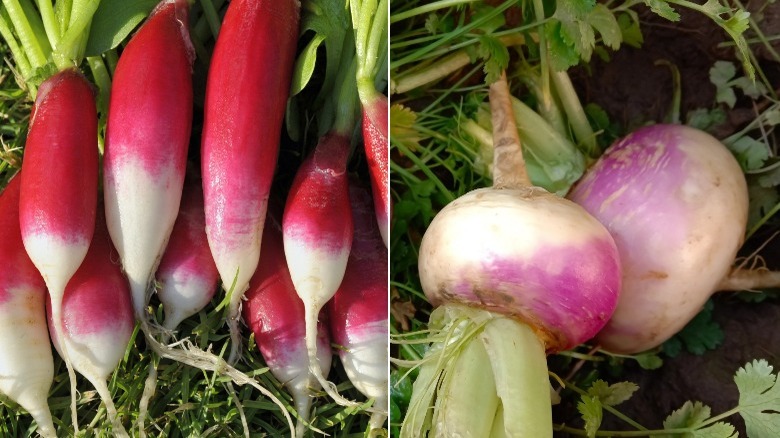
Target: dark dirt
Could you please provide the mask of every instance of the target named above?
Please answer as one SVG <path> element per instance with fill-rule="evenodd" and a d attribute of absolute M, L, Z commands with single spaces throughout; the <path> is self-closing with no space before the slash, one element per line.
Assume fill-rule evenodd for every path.
<path fill-rule="evenodd" d="M 583 101 L 597 103 L 608 113 L 611 119 L 627 130 L 650 121 L 663 121 L 669 112 L 672 95 L 672 77 L 668 67 L 654 65 L 657 60 L 667 60 L 679 68 L 682 81 L 682 118 L 689 111 L 699 108 L 712 108 L 715 104 L 715 88 L 709 81 L 709 70 L 716 60 L 737 61 L 733 50 L 719 46 L 728 36 L 707 18 L 695 12 L 682 11 L 682 21 L 678 24 L 670 23 L 645 10 L 640 13 L 645 44 L 640 50 L 625 46 L 613 54 L 610 62 L 596 61 L 591 64 L 591 70 L 575 69 L 571 74 Z M 738 368 L 754 359 L 765 358 L 777 371 L 780 366 L 780 331 L 776 330 L 780 315 L 780 300 L 771 298 L 759 303 L 748 303 L 735 297 L 733 293 L 724 292 L 715 296 L 714 318 L 725 331 L 725 340 L 719 348 L 699 356 L 684 352 L 673 358 L 664 357 L 664 366 L 654 371 L 643 370 L 633 361 L 626 361 L 620 376 L 611 380 L 606 374 L 600 377 L 611 382 L 627 380 L 637 383 L 641 389 L 630 400 L 618 406 L 619 410 L 646 427 L 653 429 L 660 428 L 665 417 L 689 400 L 702 402 L 712 408 L 713 416 L 737 406 L 738 393 L 732 377 Z M 762 0 L 747 2 L 747 6 L 766 35 L 780 35 L 780 2 L 759 10 L 756 6 L 768 3 Z M 754 117 L 752 102 L 744 98 L 738 100 L 736 107 L 728 111 L 728 120 L 712 133 L 721 138 L 736 131 Z M 780 66 L 772 60 L 772 52 L 763 47 L 753 46 L 761 67 L 776 90 L 780 89 Z M 575 405 L 571 403 L 555 407 L 555 422 L 581 427 Z M 770 268 L 780 269 L 780 245 L 770 243 L 760 254 Z M 772 235 L 776 230 L 764 229 L 749 241 L 743 251 L 746 255 Z M 602 430 L 631 430 L 630 426 L 606 413 Z M 727 419 L 740 430 L 740 436 L 744 436 L 744 424 L 738 415 Z M 773 50 L 780 51 L 776 42 Z"/>

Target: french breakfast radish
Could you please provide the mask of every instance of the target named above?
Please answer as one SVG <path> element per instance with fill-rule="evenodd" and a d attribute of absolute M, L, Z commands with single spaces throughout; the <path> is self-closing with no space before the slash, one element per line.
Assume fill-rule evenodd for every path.
<path fill-rule="evenodd" d="M 75 370 L 85 377 L 93 384 L 104 403 L 115 436 L 129 436 L 118 417 L 107 383 L 108 378 L 122 360 L 134 328 L 133 310 L 128 282 L 118 263 L 118 259 L 106 227 L 104 214 L 98 211 L 94 236 L 85 259 L 66 287 L 62 305 L 61 322 L 65 336 L 61 337 L 50 328 L 51 338 L 57 351 L 67 348 Z M 49 320 L 53 324 L 51 301 L 47 301 L 47 312 Z"/>
<path fill-rule="evenodd" d="M 623 268 L 623 288 L 616 311 L 596 339 L 604 349 L 618 353 L 636 353 L 658 346 L 681 329 L 698 313 L 713 292 L 721 289 L 728 280 L 732 265 L 744 238 L 748 207 L 748 196 L 745 178 L 736 160 L 722 143 L 708 134 L 690 127 L 660 124 L 641 128 L 612 145 L 569 194 L 569 198 L 582 206 L 605 225 L 615 239 Z"/>
<path fill-rule="evenodd" d="M 615 243 L 603 225 L 576 204 L 532 185 L 525 170 L 517 129 L 514 123 L 506 75 L 490 86 L 490 104 L 493 118 L 494 158 L 493 187 L 474 190 L 451 202 L 436 215 L 425 233 L 420 246 L 419 271 L 423 292 L 435 308 L 429 323 L 436 340 L 423 359 L 401 433 L 401 437 L 412 437 L 429 432 L 431 436 L 505 436 L 550 437 L 552 433 L 550 387 L 545 354 L 571 348 L 595 335 L 614 311 L 620 288 L 620 262 Z"/>
<path fill-rule="evenodd" d="M 47 399 L 48 393 L 53 381 L 54 365 L 46 322 L 45 304 L 46 296 L 46 287 L 42 277 L 30 260 L 23 246 L 19 217 L 20 176 L 16 174 L 0 195 L 0 349 L 3 353 L 0 357 L 0 392 L 19 404 L 31 414 L 38 426 L 38 432 L 44 437 L 56 437 L 55 431 Z"/>
<path fill-rule="evenodd" d="M 309 371 L 309 361 L 305 338 L 306 333 L 304 304 L 296 293 L 290 275 L 284 255 L 281 227 L 273 214 L 268 213 L 263 233 L 263 243 L 259 266 L 251 280 L 243 308 L 244 319 L 255 335 L 255 340 L 266 363 L 275 377 L 286 386 L 292 396 L 299 418 L 296 428 L 296 436 L 302 437 L 305 431 L 305 424 L 310 421 L 310 414 L 312 391 L 319 389 L 319 384 Z M 322 319 L 319 324 L 317 337 L 318 349 L 317 359 L 322 370 L 330 370 L 331 363 L 330 342 L 325 324 Z"/>
<path fill-rule="evenodd" d="M 39 89 L 31 116 L 22 169 L 19 205 L 21 230 L 24 246 L 30 258 L 43 277 L 51 297 L 55 332 L 59 335 L 64 334 L 61 320 L 62 300 L 66 285 L 84 260 L 94 232 L 97 200 L 98 171 L 97 114 L 93 88 L 80 72 L 72 69 L 58 72 L 42 83 Z M 74 430 L 78 431 L 76 412 L 76 380 L 66 347 L 62 352 L 71 383 L 71 407 Z"/>
<path fill-rule="evenodd" d="M 300 5 L 299 0 L 232 0 L 228 6 L 214 50 L 207 79 L 201 149 L 202 173 L 208 242 L 221 277 L 224 290 L 231 293 L 228 317 L 232 343 L 229 358 L 231 364 L 239 358 L 241 340 L 239 326 L 241 300 L 259 260 L 262 231 L 278 153 L 283 119 L 290 86 L 298 36 Z"/>
<path fill-rule="evenodd" d="M 350 192 L 354 230 L 354 237 L 344 278 L 338 290 L 327 306 L 331 336 L 335 344 L 339 346 L 337 350 L 342 363 L 351 382 L 364 395 L 375 400 L 374 407 L 378 411 L 371 414 L 370 427 L 374 430 L 381 429 L 387 417 L 388 403 L 389 326 L 388 303 L 388 253 L 376 224 L 371 193 L 351 181 Z"/>
<path fill-rule="evenodd" d="M 284 253 L 296 292 L 305 305 L 306 342 L 310 370 L 329 395 L 340 404 L 353 404 L 339 395 L 334 385 L 327 381 L 317 361 L 317 324 L 320 311 L 336 292 L 344 276 L 353 236 L 353 227 L 346 166 L 350 149 L 350 141 L 348 135 L 334 131 L 322 136 L 314 150 L 301 164 L 293 181 L 286 203 L 282 222 Z"/>
<path fill-rule="evenodd" d="M 149 285 L 169 237 L 178 213 L 185 173 L 192 118 L 193 95 L 191 73 L 194 51 L 189 38 L 188 23 L 189 8 L 187 0 L 165 0 L 156 7 L 122 52 L 114 74 L 107 120 L 103 179 L 106 217 L 110 234 L 130 283 L 135 315 L 139 321 L 147 321 L 146 308 L 149 297 Z"/>
<path fill-rule="evenodd" d="M 157 293 L 165 312 L 164 328 L 172 332 L 182 321 L 203 309 L 213 299 L 218 283 L 219 275 L 209 248 L 205 232 L 205 219 L 201 180 L 193 178 L 185 181 L 184 190 L 178 215 L 172 233 L 155 276 L 160 286 Z"/>

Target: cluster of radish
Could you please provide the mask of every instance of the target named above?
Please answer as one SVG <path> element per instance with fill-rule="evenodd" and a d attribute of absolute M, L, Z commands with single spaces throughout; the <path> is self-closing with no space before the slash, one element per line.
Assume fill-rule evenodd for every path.
<path fill-rule="evenodd" d="M 612 353 L 635 353 L 655 348 L 679 331 L 698 312 L 714 291 L 777 286 L 777 274 L 733 267 L 746 231 L 748 196 L 744 174 L 729 149 L 707 133 L 681 125 L 655 125 L 642 128 L 612 145 L 563 199 L 533 185 L 526 172 L 506 80 L 504 76 L 489 87 L 493 132 L 493 187 L 473 190 L 444 207 L 434 218 L 421 241 L 418 269 L 423 290 L 435 309 L 429 321 L 431 345 L 422 362 L 397 362 L 404 367 L 420 367 L 410 405 L 401 430 L 402 437 L 420 436 L 552 436 L 550 386 L 545 356 L 589 341 Z"/>
<path fill-rule="evenodd" d="M 230 366 L 239 362 L 241 308 L 271 371 L 293 394 L 299 420 L 295 435 L 302 436 L 309 423 L 308 410 L 319 384 L 340 404 L 350 405 L 326 379 L 331 359 L 329 335 L 339 347 L 341 362 L 354 386 L 373 401 L 371 428 L 381 429 L 387 414 L 388 317 L 387 312 L 387 232 L 389 209 L 387 163 L 387 102 L 353 60 L 350 77 L 339 88 L 346 101 L 345 117 L 325 136 L 298 169 L 283 209 L 267 214 L 283 122 L 298 41 L 299 1 L 233 0 L 227 10 L 211 61 L 206 89 L 200 172 L 187 169 L 193 110 L 192 64 L 195 56 L 189 33 L 189 6 L 187 0 L 163 0 L 122 51 L 113 77 L 102 161 L 99 155 L 97 116 L 93 87 L 75 67 L 62 68 L 40 85 L 31 116 L 22 169 L 0 195 L 2 274 L 0 278 L 0 345 L 8 352 L 0 363 L 0 391 L 32 413 L 42 436 L 56 436 L 47 401 L 53 368 L 44 304 L 48 297 L 48 327 L 54 344 L 67 366 L 71 384 L 73 428 L 77 432 L 75 369 L 93 383 L 105 403 L 115 436 L 128 435 L 112 403 L 106 380 L 122 359 L 136 320 L 154 352 L 172 351 L 165 344 L 180 322 L 204 308 L 212 299 L 220 281 L 230 300 L 227 318 L 231 333 Z M 348 161 L 360 103 L 363 109 L 363 134 L 373 191 L 349 182 Z M 160 326 L 151 321 L 148 308 L 156 279 L 166 318 Z M 153 364 L 141 404 L 139 434 L 144 435 L 145 407 L 155 388 Z M 357 45 L 369 55 L 376 58 L 376 44 Z"/>

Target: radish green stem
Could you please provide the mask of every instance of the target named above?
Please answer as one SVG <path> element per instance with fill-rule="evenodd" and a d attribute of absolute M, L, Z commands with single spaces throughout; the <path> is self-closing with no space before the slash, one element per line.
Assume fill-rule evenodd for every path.
<path fill-rule="evenodd" d="M 69 24 L 73 5 L 73 0 L 58 0 L 55 5 L 55 13 L 58 18 L 59 28 L 59 32 L 56 37 L 58 39 L 62 37 Z"/>
<path fill-rule="evenodd" d="M 494 159 L 493 164 L 493 187 L 497 189 L 529 187 L 531 183 L 526 169 L 519 137 L 515 123 L 510 94 L 505 72 L 502 72 L 501 76 L 497 81 L 490 85 L 490 102 L 493 124 Z"/>
<path fill-rule="evenodd" d="M 61 28 L 64 30 L 67 23 L 66 21 L 64 26 L 61 27 L 55 15 L 51 2 L 47 0 L 38 0 L 37 3 L 46 33 L 47 34 L 49 43 L 53 48 L 57 47 L 58 40 L 61 35 Z"/>
<path fill-rule="evenodd" d="M 218 14 L 215 6 L 211 0 L 201 0 L 200 3 L 203 9 L 205 19 L 209 27 L 214 38 L 216 39 L 219 33 L 220 29 L 221 21 Z"/>
<path fill-rule="evenodd" d="M 435 11 L 441 9 L 475 2 L 478 0 L 441 0 L 439 1 L 430 3 L 395 14 L 390 16 L 390 22 L 391 24 L 405 19 Z"/>
<path fill-rule="evenodd" d="M 18 36 L 21 44 L 33 69 L 43 66 L 47 63 L 47 55 L 50 50 L 48 40 L 45 43 L 37 39 L 35 34 L 18 1 L 14 0 L 3 0 L 10 19 Z"/>
<path fill-rule="evenodd" d="M 31 73 L 31 67 L 26 55 L 22 49 L 18 44 L 14 36 L 10 27 L 10 24 L 5 13 L 0 16 L 0 33 L 8 46 L 16 63 L 16 69 L 18 70 L 22 77 L 27 78 Z"/>

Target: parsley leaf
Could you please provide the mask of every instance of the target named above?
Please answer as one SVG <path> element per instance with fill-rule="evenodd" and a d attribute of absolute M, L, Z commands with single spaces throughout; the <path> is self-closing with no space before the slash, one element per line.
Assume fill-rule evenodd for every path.
<path fill-rule="evenodd" d="M 589 438 L 593 438 L 598 430 L 600 426 L 603 416 L 602 404 L 598 397 L 583 395 L 580 402 L 578 403 L 577 408 L 580 413 L 585 424 L 584 428 Z"/>
<path fill-rule="evenodd" d="M 719 324 L 712 320 L 712 313 L 714 306 L 711 300 L 708 300 L 701 312 L 694 317 L 684 328 L 671 339 L 662 345 L 664 353 L 671 357 L 677 356 L 681 347 L 680 343 L 684 345 L 687 351 L 693 354 L 700 355 L 719 346 L 722 342 L 725 336 L 723 331 Z"/>
<path fill-rule="evenodd" d="M 740 393 L 739 402 L 740 414 L 745 421 L 747 435 L 752 438 L 766 438 L 780 436 L 780 385 L 776 384 L 776 374 L 772 374 L 773 368 L 766 360 L 760 359 L 747 364 L 738 370 L 734 379 Z"/>

